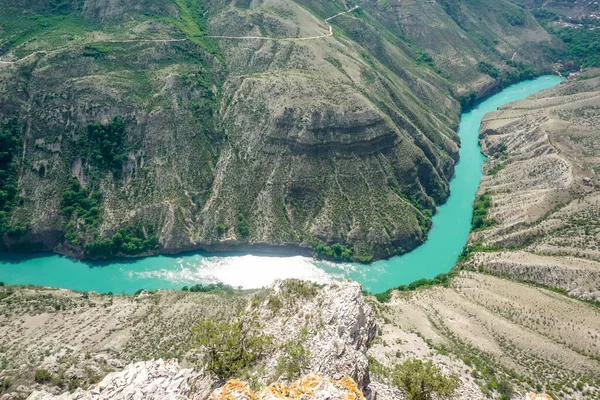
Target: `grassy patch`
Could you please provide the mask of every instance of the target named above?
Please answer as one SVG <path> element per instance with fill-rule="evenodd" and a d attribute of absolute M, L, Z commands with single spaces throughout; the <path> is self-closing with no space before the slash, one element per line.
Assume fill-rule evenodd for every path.
<path fill-rule="evenodd" d="M 353 248 L 337 243 L 330 245 L 332 246 L 321 243 L 314 246 L 315 256 L 318 257 L 323 257 L 333 259 L 337 261 L 351 261 L 353 258 L 354 252 Z"/>
<path fill-rule="evenodd" d="M 497 252 L 503 249 L 500 247 L 490 247 L 484 246 L 482 242 L 479 241 L 471 245 L 466 245 L 461 252 L 458 257 L 457 263 L 462 264 L 467 262 L 471 259 L 473 254 L 477 252 Z"/>
<path fill-rule="evenodd" d="M 380 293 L 374 295 L 379 302 L 386 302 L 390 300 L 392 292 L 396 290 L 403 292 L 410 291 L 414 291 L 418 289 L 436 286 L 441 286 L 448 287 L 452 279 L 457 276 L 458 272 L 453 270 L 447 273 L 443 273 L 438 275 L 432 279 L 423 278 L 413 282 L 407 285 L 402 285 L 395 288 L 388 289 L 387 291 Z"/>
<path fill-rule="evenodd" d="M 488 176 L 492 176 L 497 174 L 497 173 L 505 168 L 505 166 L 503 163 L 499 163 L 501 164 L 498 164 L 489 170 L 487 173 Z"/>
<path fill-rule="evenodd" d="M 266 355 L 272 344 L 272 337 L 261 333 L 260 327 L 256 321 L 250 320 L 245 322 L 241 319 L 229 322 L 216 322 L 212 319 L 202 319 L 193 329 L 196 345 L 204 350 L 206 355 L 205 359 L 206 369 L 222 381 L 232 377 L 239 377 L 253 366 Z"/>
<path fill-rule="evenodd" d="M 385 366 L 373 358 L 369 358 L 370 371 L 377 377 L 381 379 L 402 391 L 407 399 L 412 400 L 450 399 L 456 396 L 460 383 L 458 376 L 453 374 L 449 375 L 443 373 L 441 369 L 435 365 L 430 361 L 424 362 L 418 359 L 410 359 L 401 364 L 396 364 L 390 367 Z"/>
<path fill-rule="evenodd" d="M 498 223 L 496 220 L 487 218 L 488 211 L 492 206 L 490 193 L 486 193 L 481 195 L 476 198 L 473 204 L 472 231 L 476 232 L 484 230 Z"/>

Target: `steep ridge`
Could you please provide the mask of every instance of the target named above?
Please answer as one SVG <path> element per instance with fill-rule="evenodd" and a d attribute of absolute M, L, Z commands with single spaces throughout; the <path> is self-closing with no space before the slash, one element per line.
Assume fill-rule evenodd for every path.
<path fill-rule="evenodd" d="M 0 66 L 1 119 L 5 130 L 11 117 L 18 117 L 11 134 L 21 140 L 11 157 L 18 189 L 11 191 L 2 228 L 5 246 L 14 250 L 52 250 L 79 257 L 129 256 L 203 248 L 209 250 L 284 248 L 307 253 L 315 249 L 326 257 L 364 261 L 395 255 L 414 248 L 425 240 L 435 206 L 445 201 L 458 150 L 457 123 L 460 94 L 498 84 L 478 70 L 477 61 L 486 60 L 506 70 L 514 68 L 505 63 L 516 52 L 541 71 L 552 68 L 547 58 L 530 47 L 552 43 L 550 37 L 525 13 L 523 22 L 505 16 L 518 11 L 507 1 L 487 6 L 401 3 L 390 8 L 374 1 L 345 4 L 285 0 L 217 2 L 182 0 L 156 3 L 150 0 L 140 2 L 88 0 L 77 4 L 65 1 L 3 2 L 0 17 L 5 22 L 1 47 L 5 63 Z M 317 40 L 298 41 L 225 39 L 209 36 L 255 36 L 277 38 L 326 36 Z M 441 36 L 458 38 L 451 52 L 439 52 L 429 45 Z M 441 31 L 416 29 L 421 14 L 434 16 Z M 454 12 L 469 15 L 468 22 L 456 24 Z M 501 33 L 511 40 L 495 44 L 488 40 Z M 484 41 L 473 31 L 489 24 Z M 325 21 L 356 6 L 360 8 Z"/>

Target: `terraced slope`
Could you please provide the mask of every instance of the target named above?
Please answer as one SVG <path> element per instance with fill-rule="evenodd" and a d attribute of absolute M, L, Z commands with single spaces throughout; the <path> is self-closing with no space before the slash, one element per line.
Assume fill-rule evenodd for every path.
<path fill-rule="evenodd" d="M 202 248 L 212 250 L 279 247 L 310 253 L 315 248 L 328 257 L 367 261 L 411 250 L 425 240 L 435 206 L 446 200 L 458 148 L 457 126 L 461 94 L 497 87 L 498 83 L 478 69 L 480 59 L 519 76 L 521 65 L 506 63 L 515 56 L 542 71 L 553 67 L 542 51 L 552 40 L 526 12 L 505 1 L 464 2 L 433 4 L 402 2 L 396 5 L 365 1 L 348 4 L 305 0 L 225 1 L 50 1 L 29 2 L 0 2 L 2 26 L 0 77 L 0 120 L 8 136 L 15 139 L 7 172 L 16 183 L 10 185 L 0 223 L 5 247 L 16 250 L 52 250 L 80 257 L 128 256 Z"/>
<path fill-rule="evenodd" d="M 600 312 L 598 308 L 554 292 L 479 273 L 463 272 L 447 288 L 439 287 L 408 294 L 397 293 L 390 303 L 380 306 L 382 335 L 370 351 L 371 356 L 388 365 L 413 357 L 433 360 L 448 370 L 466 374 L 462 381 L 474 381 L 482 392 L 470 392 L 464 398 L 501 398 L 502 394 L 522 398 L 529 392 L 547 392 L 560 399 L 595 399 L 600 397 L 600 348 L 597 341 L 600 336 Z"/>
<path fill-rule="evenodd" d="M 477 253 L 471 264 L 497 274 L 506 274 L 522 279 L 561 288 L 572 295 L 600 301 L 600 221 L 599 217 L 600 181 L 598 175 L 600 168 L 600 137 L 597 127 L 600 120 L 600 74 L 598 70 L 591 70 L 568 80 L 555 88 L 541 92 L 525 100 L 508 105 L 484 118 L 481 135 L 484 151 L 490 156 L 484 168 L 489 172 L 480 185 L 480 194 L 490 193 L 491 207 L 486 214 L 495 223 L 488 229 L 473 233 L 470 238 L 471 243 L 479 242 L 497 252 Z"/>

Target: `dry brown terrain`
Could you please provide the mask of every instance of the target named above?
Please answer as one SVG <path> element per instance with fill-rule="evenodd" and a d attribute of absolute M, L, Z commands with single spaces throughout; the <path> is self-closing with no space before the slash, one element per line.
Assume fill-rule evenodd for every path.
<path fill-rule="evenodd" d="M 507 274 L 516 278 L 562 288 L 575 296 L 600 301 L 600 149 L 600 71 L 592 70 L 570 78 L 555 88 L 543 91 L 522 101 L 512 103 L 485 117 L 482 123 L 482 147 L 489 158 L 484 167 L 487 174 L 481 182 L 479 193 L 490 193 L 493 205 L 487 217 L 498 222 L 489 229 L 471 234 L 470 243 L 480 242 L 501 252 L 475 254 L 472 265 L 482 267 L 495 274 Z"/>
<path fill-rule="evenodd" d="M 413 357 L 433 360 L 447 370 L 459 373 L 463 382 L 463 398 L 488 398 L 498 396 L 497 385 L 500 381 L 509 381 L 520 399 L 528 392 L 545 390 L 560 399 L 600 399 L 600 309 L 551 291 L 520 283 L 474 272 L 462 272 L 448 288 L 440 287 L 404 294 L 396 293 L 390 303 L 377 307 L 382 328 L 379 338 L 369 354 L 384 363 L 392 363 Z"/>

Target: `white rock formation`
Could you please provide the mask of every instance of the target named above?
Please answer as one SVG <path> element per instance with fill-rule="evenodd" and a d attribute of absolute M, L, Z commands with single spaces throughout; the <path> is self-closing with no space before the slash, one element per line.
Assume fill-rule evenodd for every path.
<path fill-rule="evenodd" d="M 191 399 L 198 400 L 207 398 L 211 391 L 213 382 L 202 374 L 190 369 L 182 369 L 176 360 L 166 360 L 141 362 L 127 366 L 124 370 L 107 375 L 101 382 L 85 391 L 79 389 L 72 394 L 66 393 L 58 396 L 43 392 L 34 391 L 27 400 L 102 400 L 106 399 L 157 400 L 161 399 L 176 400 L 182 400 Z"/>

